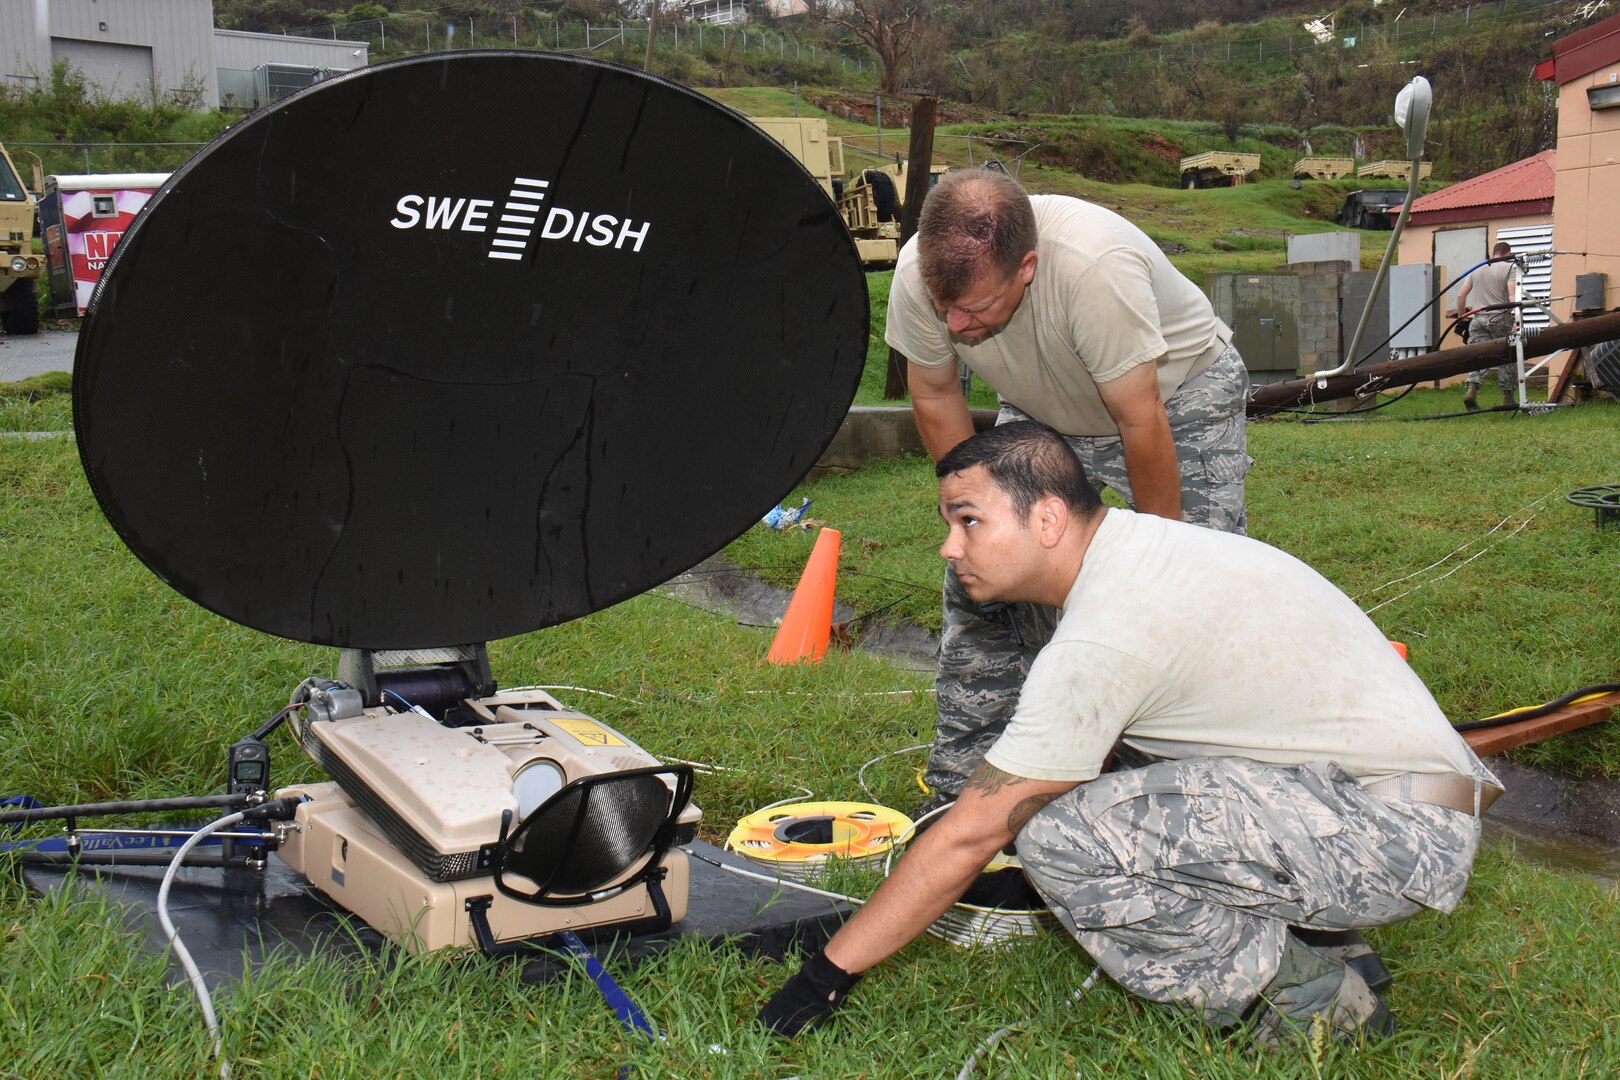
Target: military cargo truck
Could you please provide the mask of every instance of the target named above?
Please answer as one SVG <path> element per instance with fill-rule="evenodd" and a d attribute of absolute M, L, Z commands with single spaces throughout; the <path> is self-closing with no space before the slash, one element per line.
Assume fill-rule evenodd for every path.
<path fill-rule="evenodd" d="M 1411 174 L 1411 161 L 1383 160 L 1366 164 L 1356 169 L 1356 177 L 1361 178 L 1384 179 L 1403 181 L 1408 181 Z M 1422 162 L 1420 166 L 1419 180 L 1425 180 L 1430 177 L 1432 170 L 1432 162 Z"/>
<path fill-rule="evenodd" d="M 1310 179 L 1333 180 L 1350 175 L 1355 169 L 1354 158 L 1307 156 L 1300 159 L 1293 165 L 1293 176 L 1297 179 Z"/>
<path fill-rule="evenodd" d="M 1180 183 L 1183 188 L 1188 189 L 1228 186 L 1244 183 L 1251 174 L 1257 172 L 1261 166 L 1261 156 L 1256 154 L 1215 151 L 1209 151 L 1185 157 L 1180 160 Z"/>
<path fill-rule="evenodd" d="M 0 326 L 9 334 L 27 335 L 38 332 L 38 313 L 36 283 L 44 271 L 45 259 L 34 253 L 32 245 L 37 223 L 35 194 L 42 185 L 39 166 L 35 164 L 33 188 L 25 186 L 8 152 L 0 144 Z"/>
<path fill-rule="evenodd" d="M 824 118 L 786 117 L 752 117 L 753 122 L 779 142 L 812 173 L 836 205 L 857 246 L 863 265 L 870 270 L 892 266 L 898 255 L 909 163 L 899 160 L 880 166 L 862 169 L 846 178 L 842 139 L 828 134 Z M 949 168 L 942 164 L 930 165 L 929 188 Z"/>

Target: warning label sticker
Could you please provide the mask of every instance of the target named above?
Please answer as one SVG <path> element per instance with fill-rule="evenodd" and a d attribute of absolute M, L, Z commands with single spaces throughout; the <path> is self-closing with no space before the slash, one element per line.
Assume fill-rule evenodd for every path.
<path fill-rule="evenodd" d="M 561 728 L 584 745 L 593 746 L 627 746 L 627 742 L 610 730 L 595 722 L 584 718 L 551 718 L 550 722 Z"/>

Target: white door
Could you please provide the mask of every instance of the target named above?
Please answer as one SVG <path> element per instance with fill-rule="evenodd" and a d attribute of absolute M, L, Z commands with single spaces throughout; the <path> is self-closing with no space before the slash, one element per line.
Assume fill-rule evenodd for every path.
<path fill-rule="evenodd" d="M 73 68 L 83 73 L 87 81 L 109 97 L 123 99 L 136 99 L 148 104 L 152 102 L 154 79 L 153 52 L 151 47 L 56 37 L 51 40 L 53 61 L 65 61 Z"/>
<path fill-rule="evenodd" d="M 1433 234 L 1433 260 L 1442 278 L 1437 287 L 1446 289 L 1443 301 L 1438 306 L 1442 315 L 1442 329 L 1449 325 L 1449 320 L 1444 320 L 1444 314 L 1455 309 L 1457 295 L 1461 288 L 1460 278 L 1488 257 L 1488 229 L 1482 225 L 1440 230 Z M 1453 331 L 1442 343 L 1447 347 L 1463 343 L 1459 335 Z"/>

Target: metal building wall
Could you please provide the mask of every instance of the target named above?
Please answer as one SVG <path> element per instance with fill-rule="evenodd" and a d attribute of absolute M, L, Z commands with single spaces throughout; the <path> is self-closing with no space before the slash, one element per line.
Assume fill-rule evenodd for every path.
<path fill-rule="evenodd" d="M 226 69 L 251 70 L 265 63 L 284 63 L 339 70 L 348 70 L 368 64 L 369 42 L 363 41 L 321 39 L 214 29 L 212 47 L 215 66 Z"/>
<path fill-rule="evenodd" d="M 50 39 L 40 31 L 35 22 L 36 5 L 34 0 L 0 0 L 0 81 L 14 85 L 33 86 L 49 74 L 51 59 Z"/>
<path fill-rule="evenodd" d="M 1620 216 L 1614 209 L 1620 186 L 1620 108 L 1593 109 L 1587 90 L 1603 89 L 1620 84 L 1620 64 L 1610 64 L 1560 85 L 1557 169 L 1555 176 L 1554 247 L 1565 254 L 1554 259 L 1549 287 L 1553 296 L 1564 298 L 1554 305 L 1554 313 L 1563 320 L 1571 316 L 1576 275 L 1598 272 L 1607 275 L 1604 309 L 1620 307 Z"/>
<path fill-rule="evenodd" d="M 144 84 L 148 76 L 143 69 L 125 78 L 97 71 L 103 82 L 110 79 L 116 85 L 103 88 L 112 96 L 149 98 L 154 89 L 161 100 L 182 88 L 198 90 L 203 104 L 211 106 L 218 99 L 212 36 L 212 0 L 51 0 L 43 5 L 32 0 L 3 0 L 0 6 L 0 62 L 8 79 L 30 83 L 49 74 L 53 54 L 116 56 L 119 46 L 151 49 L 151 85 L 133 86 L 137 81 Z M 129 49 L 130 56 L 145 55 Z M 38 19 L 43 11 L 44 25 Z"/>

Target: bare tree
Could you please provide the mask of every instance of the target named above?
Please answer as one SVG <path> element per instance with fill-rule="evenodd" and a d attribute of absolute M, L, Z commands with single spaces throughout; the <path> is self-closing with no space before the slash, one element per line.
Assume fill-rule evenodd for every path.
<path fill-rule="evenodd" d="M 909 63 L 914 49 L 929 25 L 929 15 L 944 6 L 943 0 L 818 0 L 809 6 L 820 21 L 845 29 L 869 48 L 876 57 L 880 70 L 880 87 L 883 92 L 894 93 L 901 87 L 910 69 Z"/>

